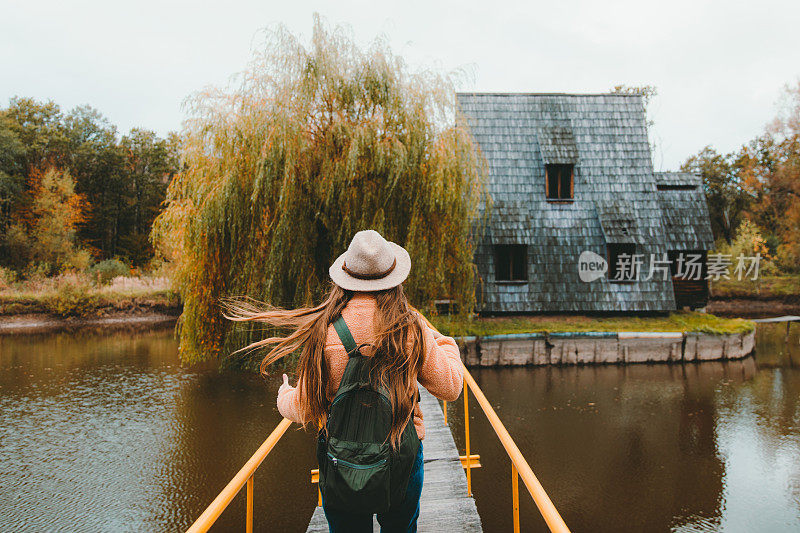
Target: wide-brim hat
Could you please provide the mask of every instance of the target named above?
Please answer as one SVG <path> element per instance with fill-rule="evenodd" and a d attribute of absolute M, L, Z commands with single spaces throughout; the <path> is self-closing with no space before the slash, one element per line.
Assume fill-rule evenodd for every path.
<path fill-rule="evenodd" d="M 329 269 L 330 276 L 334 283 L 344 289 L 354 291 L 373 291 L 389 289 L 402 283 L 408 276 L 411 266 L 411 261 L 408 252 L 401 246 L 385 239 L 375 230 L 363 230 L 355 234 L 347 250 L 336 259 Z"/>

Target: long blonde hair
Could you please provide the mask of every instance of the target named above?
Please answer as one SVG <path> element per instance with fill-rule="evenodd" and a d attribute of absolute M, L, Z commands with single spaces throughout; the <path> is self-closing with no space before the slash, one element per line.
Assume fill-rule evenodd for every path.
<path fill-rule="evenodd" d="M 280 329 L 295 330 L 285 337 L 270 337 L 257 341 L 234 352 L 247 351 L 273 346 L 260 365 L 261 375 L 266 375 L 268 365 L 296 351 L 301 350 L 297 367 L 300 410 L 304 417 L 304 426 L 312 422 L 318 429 L 324 429 L 327 418 L 328 399 L 326 392 L 329 376 L 324 357 L 324 347 L 329 325 L 336 319 L 354 294 L 332 283 L 325 301 L 318 306 L 293 309 L 284 309 L 250 299 L 232 298 L 221 298 L 225 318 L 234 321 L 253 321 L 265 323 Z M 393 288 L 374 292 L 377 304 L 373 320 L 375 334 L 370 345 L 374 348 L 369 356 L 373 357 L 370 379 L 374 387 L 382 386 L 388 390 L 394 415 L 389 438 L 393 446 L 398 446 L 403 429 L 412 417 L 417 400 L 416 391 L 417 376 L 427 352 L 420 318 L 407 300 L 401 284 Z"/>

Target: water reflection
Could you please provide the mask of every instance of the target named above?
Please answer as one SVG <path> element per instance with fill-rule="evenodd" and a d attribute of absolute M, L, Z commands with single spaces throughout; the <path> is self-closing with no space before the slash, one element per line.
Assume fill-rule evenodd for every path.
<path fill-rule="evenodd" d="M 186 529 L 280 420 L 270 390 L 277 390 L 277 382 L 267 386 L 257 376 L 218 372 L 211 368 L 182 369 L 176 362 L 176 344 L 169 329 L 132 336 L 128 334 L 70 336 L 66 334 L 29 337 L 0 337 L 0 488 L 0 531 L 174 531 Z M 261 531 L 300 530 L 312 513 L 316 495 L 307 474 L 313 463 L 310 440 L 303 432 L 290 431 L 256 478 L 258 486 L 257 514 Z M 217 531 L 238 530 L 242 524 L 243 504 L 239 502 L 222 516 Z"/>
<path fill-rule="evenodd" d="M 789 354 L 770 352 L 764 357 L 772 366 L 760 368 L 760 358 L 720 363 L 486 370 L 472 372 L 573 531 L 800 531 L 800 433 L 798 399 L 800 392 L 800 371 L 789 367 Z M 471 409 L 472 444 L 485 466 L 473 476 L 477 506 L 488 531 L 511 529 L 509 462 L 481 413 Z M 547 530 L 529 498 L 522 505 L 523 522 L 532 530 Z M 449 406 L 457 442 L 464 448 L 461 403 Z M 765 346 L 776 346 L 777 327 L 760 331 Z M 798 357 L 796 334 L 790 340 L 793 357 Z"/>
<path fill-rule="evenodd" d="M 474 370 L 474 374 L 573 531 L 800 531 L 800 380 L 797 325 L 785 350 L 785 326 L 766 326 L 759 331 L 757 359 L 723 363 Z M 180 531 L 191 523 L 280 420 L 273 403 L 279 379 L 266 384 L 257 376 L 217 371 L 212 367 L 180 368 L 170 328 L 144 333 L 91 334 L 0 337 L 0 531 Z M 315 466 L 311 436 L 291 429 L 256 475 L 256 529 L 262 531 L 304 531 L 317 497 L 307 471 Z M 490 427 L 473 402 L 472 443 L 484 467 L 473 474 L 475 497 L 486 531 L 511 530 L 509 461 Z M 216 531 L 241 530 L 245 503 L 240 496 L 221 518 Z M 521 498 L 524 530 L 546 530 L 530 499 Z M 463 451 L 462 402 L 449 404 L 451 424 Z"/>

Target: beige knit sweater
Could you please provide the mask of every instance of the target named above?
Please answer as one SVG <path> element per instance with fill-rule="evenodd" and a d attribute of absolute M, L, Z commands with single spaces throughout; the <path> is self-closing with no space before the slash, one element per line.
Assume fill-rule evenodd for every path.
<path fill-rule="evenodd" d="M 462 366 L 458 347 L 453 338 L 444 335 L 426 325 L 422 325 L 428 348 L 422 367 L 418 375 L 418 382 L 435 396 L 446 401 L 454 401 L 459 397 L 463 383 Z M 356 292 L 341 313 L 357 344 L 374 340 L 373 322 L 372 317 L 376 307 L 376 301 L 374 295 L 368 292 Z M 330 378 L 326 388 L 329 401 L 334 398 L 348 361 L 348 356 L 333 326 L 329 325 L 324 352 L 325 360 Z M 298 391 L 297 387 L 288 387 L 280 392 L 277 399 L 278 410 L 285 417 L 297 423 L 303 423 L 304 417 L 299 408 Z M 417 404 L 414 415 L 414 424 L 420 439 L 424 439 L 425 433 L 422 412 Z"/>

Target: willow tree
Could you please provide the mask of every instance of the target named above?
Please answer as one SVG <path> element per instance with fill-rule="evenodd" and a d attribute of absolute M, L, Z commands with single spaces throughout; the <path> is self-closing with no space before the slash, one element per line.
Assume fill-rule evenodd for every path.
<path fill-rule="evenodd" d="M 436 298 L 452 298 L 463 315 L 474 309 L 474 229 L 485 200 L 485 165 L 457 107 L 453 75 L 412 70 L 379 39 L 366 48 L 359 47 L 348 30 L 328 28 L 315 17 L 312 39 L 308 48 L 282 27 L 269 32 L 246 69 L 228 89 L 206 89 L 187 100 L 190 117 L 184 124 L 181 171 L 169 184 L 165 209 L 155 221 L 152 237 L 156 246 L 177 261 L 177 284 L 185 305 L 178 325 L 181 358 L 188 362 L 222 356 L 263 334 L 238 324 L 235 329 L 220 316 L 220 296 L 247 296 L 276 305 L 289 306 L 314 303 L 327 290 L 329 265 L 347 246 L 355 231 L 371 228 L 409 249 L 414 267 L 405 285 L 411 301 L 430 311 Z"/>

